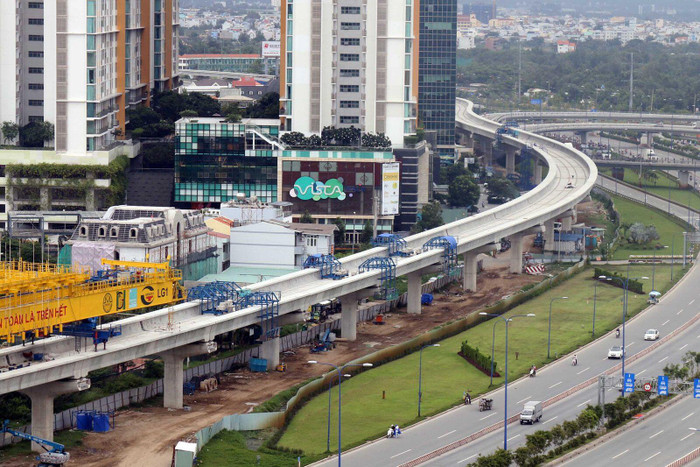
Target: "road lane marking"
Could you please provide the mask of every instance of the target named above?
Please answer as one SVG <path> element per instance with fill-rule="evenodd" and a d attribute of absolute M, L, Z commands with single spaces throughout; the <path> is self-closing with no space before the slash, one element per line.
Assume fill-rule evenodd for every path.
<path fill-rule="evenodd" d="M 647 370 L 645 369 L 636 373 L 638 375 L 643 373 Z"/>
<path fill-rule="evenodd" d="M 491 414 L 480 419 L 480 421 L 482 421 L 493 416 L 497 414 L 497 412 L 495 412 Z"/>
<path fill-rule="evenodd" d="M 397 454 L 390 457 L 392 459 L 407 453 L 411 451 L 413 449 L 409 449 L 407 450 Z"/>
<path fill-rule="evenodd" d="M 684 345 L 678 350 L 681 351 L 686 347 L 689 345 L 687 344 Z"/>
<path fill-rule="evenodd" d="M 576 406 L 579 407 L 580 407 L 590 402 L 592 400 L 590 399 L 589 399 L 584 402 Z"/>
<path fill-rule="evenodd" d="M 579 375 L 584 372 L 590 369 L 590 367 L 588 367 L 576 373 L 578 375 Z"/>
<path fill-rule="evenodd" d="M 509 437 L 507 441 L 510 441 L 520 436 L 520 434 L 518 434 L 510 438 Z"/>
<path fill-rule="evenodd" d="M 683 421 L 684 421 L 689 418 L 695 414 L 695 412 L 693 412 L 691 413 L 685 417 L 680 420 Z"/>
<path fill-rule="evenodd" d="M 661 453 L 660 451 L 656 453 L 649 457 L 644 460 L 644 462 L 646 462 L 652 459 Z"/>
<path fill-rule="evenodd" d="M 692 436 L 693 436 L 694 432 L 691 432 L 691 433 L 680 439 L 682 440 L 679 441 L 683 441 L 688 438 Z"/>
<path fill-rule="evenodd" d="M 438 439 L 440 439 L 449 435 L 457 431 L 455 430 L 453 430 L 449 432 L 442 435 L 437 438 Z"/>
<path fill-rule="evenodd" d="M 543 422 L 542 423 L 543 425 L 553 421 L 559 417 L 557 416 L 554 417 Z"/>
<path fill-rule="evenodd" d="M 682 313 L 684 310 L 685 309 L 680 309 L 676 314 L 678 315 Z"/>
<path fill-rule="evenodd" d="M 670 320 L 666 320 L 663 324 L 662 322 L 662 326 L 666 325 Z"/>
<path fill-rule="evenodd" d="M 667 356 L 662 359 L 657 362 L 660 363 L 661 363 L 667 359 L 668 359 L 668 356 Z"/>
<path fill-rule="evenodd" d="M 527 397 L 517 402 L 517 404 L 519 404 L 530 399 L 533 396 L 527 396 Z"/>
<path fill-rule="evenodd" d="M 695 301 L 695 299 L 691 300 L 688 304 L 688 305 L 692 305 Z"/>
<path fill-rule="evenodd" d="M 628 451 L 629 453 L 629 449 L 626 450 L 617 455 L 611 458 L 614 459 L 615 459 L 627 453 Z"/>
<path fill-rule="evenodd" d="M 461 465 L 465 462 L 477 456 L 477 454 L 475 454 L 467 458 L 463 459 L 459 461 L 458 462 L 459 465 Z"/>
<path fill-rule="evenodd" d="M 551 386 L 549 386 L 549 389 L 551 389 L 563 383 L 562 382 L 561 380 L 560 382 L 558 382 L 554 384 Z"/>
<path fill-rule="evenodd" d="M 655 433 L 655 434 L 650 436 L 649 439 L 651 439 L 664 432 L 664 430 L 660 430 L 659 432 Z"/>

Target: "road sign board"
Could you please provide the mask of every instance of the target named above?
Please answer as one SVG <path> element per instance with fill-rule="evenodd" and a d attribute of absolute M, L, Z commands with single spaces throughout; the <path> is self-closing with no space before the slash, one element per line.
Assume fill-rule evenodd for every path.
<path fill-rule="evenodd" d="M 633 373 L 625 373 L 624 376 L 624 381 L 623 392 L 625 393 L 629 393 L 634 392 L 635 380 L 635 374 Z"/>
<path fill-rule="evenodd" d="M 658 395 L 667 396 L 668 394 L 668 376 L 659 376 L 658 379 L 657 387 L 657 391 Z"/>
<path fill-rule="evenodd" d="M 643 387 L 644 391 L 648 392 L 651 391 L 652 387 L 651 383 L 644 383 Z"/>
<path fill-rule="evenodd" d="M 694 398 L 699 398 L 700 400 L 700 378 L 696 378 L 695 380 L 694 378 Z"/>
<path fill-rule="evenodd" d="M 542 103 L 542 99 L 531 99 L 530 103 L 532 104 L 530 105 L 541 105 Z"/>

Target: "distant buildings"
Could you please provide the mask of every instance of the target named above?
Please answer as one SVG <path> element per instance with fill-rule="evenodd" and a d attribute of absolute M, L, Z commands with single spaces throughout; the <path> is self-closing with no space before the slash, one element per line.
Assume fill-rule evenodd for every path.
<path fill-rule="evenodd" d="M 557 53 L 559 54 L 563 54 L 573 52 L 576 50 L 576 44 L 573 42 L 572 42 L 564 40 L 557 42 Z"/>
<path fill-rule="evenodd" d="M 198 70 L 259 74 L 277 74 L 279 67 L 279 58 L 275 57 L 263 57 L 257 54 L 185 54 L 179 56 L 178 63 L 179 69 Z"/>

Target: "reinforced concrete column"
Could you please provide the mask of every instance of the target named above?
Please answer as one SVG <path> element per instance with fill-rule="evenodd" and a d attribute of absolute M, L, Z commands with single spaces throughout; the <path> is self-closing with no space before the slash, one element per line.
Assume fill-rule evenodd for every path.
<path fill-rule="evenodd" d="M 543 167 L 538 160 L 537 162 L 536 160 L 535 165 L 534 182 L 536 185 L 541 183 L 542 181 L 543 171 Z"/>
<path fill-rule="evenodd" d="M 515 157 L 516 149 L 511 146 L 506 146 L 506 175 L 515 174 Z"/>
<path fill-rule="evenodd" d="M 421 314 L 421 294 L 422 296 L 421 270 L 407 274 L 408 281 L 407 300 L 407 312 L 411 314 Z"/>
<path fill-rule="evenodd" d="M 567 232 L 571 231 L 572 226 L 573 216 L 566 216 L 562 217 L 562 230 L 563 232 Z"/>
<path fill-rule="evenodd" d="M 464 260 L 463 279 L 463 288 L 465 291 L 476 292 L 477 288 L 477 268 L 478 264 L 477 259 L 478 253 L 474 252 L 466 252 L 463 256 Z"/>
<path fill-rule="evenodd" d="M 274 370 L 279 364 L 280 360 L 279 356 L 280 354 L 280 339 L 277 335 L 277 337 L 269 338 L 262 342 L 259 349 L 259 353 L 260 357 L 267 360 L 267 367 L 268 371 Z"/>
<path fill-rule="evenodd" d="M 581 144 L 583 145 L 587 144 L 587 134 L 589 134 L 585 131 L 581 131 L 576 134 L 579 136 Z"/>
<path fill-rule="evenodd" d="M 690 180 L 690 173 L 689 171 L 679 170 L 678 172 L 678 176 L 680 188 L 687 188 L 689 184 Z"/>
<path fill-rule="evenodd" d="M 356 293 L 352 293 L 341 297 L 341 337 L 350 341 L 355 341 L 357 332 L 358 306 L 358 297 Z"/>
<path fill-rule="evenodd" d="M 184 373 L 183 365 L 185 358 L 210 353 L 216 350 L 216 343 L 212 341 L 205 343 L 188 345 L 170 350 L 162 353 L 160 355 L 164 362 L 164 408 L 181 409 L 183 406 L 183 395 Z"/>
<path fill-rule="evenodd" d="M 551 252 L 554 248 L 554 219 L 550 219 L 552 220 L 545 221 L 545 227 L 544 238 L 545 242 L 544 249 Z"/>
<path fill-rule="evenodd" d="M 510 272 L 514 274 L 520 274 L 522 271 L 523 238 L 523 234 L 519 233 L 519 234 L 512 235 L 510 239 L 511 241 Z"/>
<path fill-rule="evenodd" d="M 86 378 L 67 381 L 60 381 L 37 386 L 20 391 L 31 399 L 31 434 L 48 441 L 53 441 L 54 437 L 54 398 L 60 395 L 89 389 L 90 385 L 90 380 Z M 46 450 L 39 444 L 31 441 L 31 447 L 32 451 L 42 453 Z"/>

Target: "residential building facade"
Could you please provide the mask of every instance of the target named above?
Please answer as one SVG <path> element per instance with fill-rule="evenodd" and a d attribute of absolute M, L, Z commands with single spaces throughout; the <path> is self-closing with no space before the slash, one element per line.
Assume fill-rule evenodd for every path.
<path fill-rule="evenodd" d="M 147 102 L 151 92 L 171 89 L 177 78 L 177 58 L 179 27 L 178 0 L 59 0 L 43 1 L 6 0 L 3 4 L 4 12 L 0 17 L 0 121 L 12 121 L 22 126 L 35 121 L 51 122 L 55 128 L 54 139 L 48 145 L 55 148 L 55 155 L 87 157 L 98 151 L 108 150 L 119 136 L 125 134 L 126 112 L 129 107 Z"/>
<path fill-rule="evenodd" d="M 418 48 L 417 43 L 419 16 L 418 6 L 411 0 L 339 0 L 335 2 L 283 0 L 281 6 L 280 111 L 282 130 L 319 134 L 325 126 L 346 127 L 353 126 L 367 132 L 385 133 L 395 146 L 403 146 L 403 136 L 416 132 L 418 92 Z"/>

